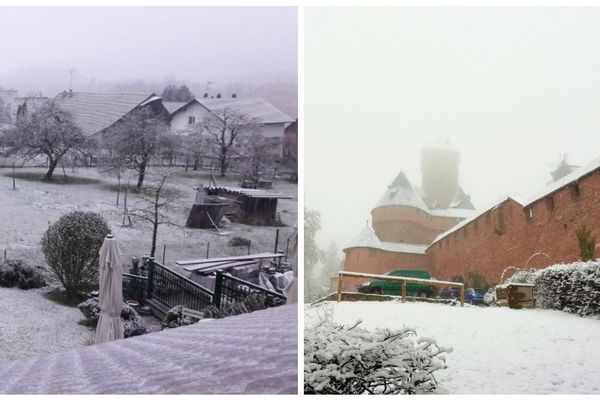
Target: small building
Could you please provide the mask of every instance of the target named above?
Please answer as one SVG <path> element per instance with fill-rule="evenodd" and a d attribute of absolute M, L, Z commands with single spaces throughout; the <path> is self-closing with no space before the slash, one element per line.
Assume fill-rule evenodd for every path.
<path fill-rule="evenodd" d="M 281 111 L 271 104 L 261 98 L 255 97 L 234 97 L 230 98 L 211 98 L 194 99 L 186 103 L 176 102 L 163 102 L 170 114 L 170 125 L 174 132 L 185 135 L 191 133 L 197 124 L 201 123 L 204 118 L 211 113 L 218 113 L 225 109 L 232 109 L 251 118 L 255 118 L 261 121 L 262 126 L 260 134 L 272 144 L 276 155 L 281 159 L 283 150 L 284 129 L 295 120 Z"/>
<path fill-rule="evenodd" d="M 279 199 L 290 199 L 293 197 L 286 194 L 257 189 L 236 188 L 228 187 L 217 187 L 215 188 L 205 188 L 207 195 L 216 195 L 233 200 L 235 206 L 235 210 L 229 213 L 233 218 L 235 222 L 251 225 L 270 226 L 277 224 L 279 221 L 277 214 L 277 205 Z"/>

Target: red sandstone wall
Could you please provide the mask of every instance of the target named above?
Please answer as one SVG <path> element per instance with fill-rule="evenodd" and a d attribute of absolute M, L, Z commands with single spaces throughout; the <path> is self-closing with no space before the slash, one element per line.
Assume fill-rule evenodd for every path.
<path fill-rule="evenodd" d="M 421 269 L 430 270 L 430 264 L 429 257 L 424 254 L 420 254 L 400 253 L 370 248 L 354 247 L 345 250 L 345 255 L 344 270 L 354 272 L 363 272 L 383 275 L 384 274 L 395 269 Z M 350 279 L 346 277 L 344 280 L 344 290 L 355 290 L 357 286 L 370 279 L 354 278 Z"/>
<path fill-rule="evenodd" d="M 434 216 L 416 208 L 399 206 L 385 206 L 376 208 L 372 210 L 372 226 L 379 239 L 383 241 L 398 242 L 417 244 L 429 244 L 441 233 L 447 230 L 460 221 L 459 219 Z"/>
<path fill-rule="evenodd" d="M 480 270 L 490 282 L 499 282 L 503 270 L 509 266 L 524 266 L 533 253 L 542 252 L 550 257 L 536 256 L 529 262 L 528 266 L 537 268 L 560 262 L 570 262 L 579 259 L 579 249 L 575 231 L 585 225 L 600 240 L 600 173 L 596 172 L 579 181 L 578 191 L 572 186 L 565 187 L 548 198 L 540 200 L 531 206 L 532 216 L 516 202 L 510 199 L 495 209 L 481 216 L 464 227 L 431 246 L 428 251 L 433 267 L 433 273 L 437 278 L 446 279 L 470 270 Z M 598 247 L 596 256 L 600 254 Z"/>

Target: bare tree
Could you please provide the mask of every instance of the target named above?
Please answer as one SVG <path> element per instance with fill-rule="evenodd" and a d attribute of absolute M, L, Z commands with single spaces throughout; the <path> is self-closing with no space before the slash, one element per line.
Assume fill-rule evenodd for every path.
<path fill-rule="evenodd" d="M 203 157 L 207 156 L 207 152 L 211 145 L 208 140 L 207 136 L 195 131 L 193 134 L 180 137 L 181 143 L 180 147 L 182 155 L 185 157 L 185 161 L 186 173 L 190 165 L 190 161 L 192 162 L 192 166 L 194 171 L 198 170 Z"/>
<path fill-rule="evenodd" d="M 272 145 L 267 141 L 269 140 L 257 132 L 244 136 L 241 141 L 243 150 L 242 156 L 247 162 L 247 176 L 255 184 L 273 168 L 275 164 L 275 154 Z"/>
<path fill-rule="evenodd" d="M 208 114 L 199 125 L 196 134 L 205 135 L 211 145 L 210 147 L 219 164 L 221 176 L 225 176 L 229 166 L 230 160 L 234 153 L 235 146 L 242 135 L 246 134 L 250 135 L 259 131 L 262 126 L 261 121 L 257 118 L 253 118 L 232 108 L 228 107 Z"/>
<path fill-rule="evenodd" d="M 137 171 L 138 175 L 137 185 L 138 189 L 143 186 L 146 170 L 152 157 L 159 155 L 166 151 L 169 151 L 176 145 L 166 123 L 158 117 L 148 108 L 142 108 L 127 115 L 106 133 L 103 138 L 103 145 L 111 157 L 118 159 L 109 163 L 115 165 L 124 165 Z"/>
<path fill-rule="evenodd" d="M 176 225 L 170 218 L 169 213 L 177 209 L 180 204 L 181 193 L 174 188 L 168 186 L 168 182 L 172 175 L 173 171 L 165 168 L 157 168 L 150 176 L 150 181 L 148 185 L 138 193 L 137 199 L 137 203 L 129 214 L 148 223 L 152 226 L 152 238 L 150 256 L 155 256 L 159 227 L 165 224 Z"/>
<path fill-rule="evenodd" d="M 6 123 L 7 124 L 12 122 L 10 114 L 8 110 L 8 107 L 0 97 L 0 124 Z"/>
<path fill-rule="evenodd" d="M 48 162 L 48 169 L 43 179 L 46 181 L 51 180 L 55 169 L 63 157 L 70 151 L 77 151 L 84 152 L 87 145 L 86 139 L 73 122 L 69 113 L 62 109 L 54 101 L 49 101 L 41 106 L 29 116 L 19 120 L 15 128 L 8 131 L 4 138 L 8 150 L 7 155 L 18 155 L 27 159 L 33 159 L 40 156 L 45 157 Z"/>

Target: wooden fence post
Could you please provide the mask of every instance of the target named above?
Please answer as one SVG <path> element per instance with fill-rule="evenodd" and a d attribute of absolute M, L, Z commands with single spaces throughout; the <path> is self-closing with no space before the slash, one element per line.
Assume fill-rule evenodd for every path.
<path fill-rule="evenodd" d="M 402 283 L 402 302 L 406 302 L 406 280 L 403 280 Z"/>
<path fill-rule="evenodd" d="M 338 303 L 342 298 L 343 280 L 343 274 L 339 272 L 338 277 L 337 298 Z"/>
<path fill-rule="evenodd" d="M 461 286 L 460 293 L 460 297 L 461 307 L 464 307 L 464 286 L 465 285 Z"/>
<path fill-rule="evenodd" d="M 222 272 L 217 271 L 216 275 L 215 284 L 215 288 L 214 288 L 212 301 L 214 305 L 218 308 L 222 307 L 221 306 L 221 296 L 222 292 L 223 276 Z"/>

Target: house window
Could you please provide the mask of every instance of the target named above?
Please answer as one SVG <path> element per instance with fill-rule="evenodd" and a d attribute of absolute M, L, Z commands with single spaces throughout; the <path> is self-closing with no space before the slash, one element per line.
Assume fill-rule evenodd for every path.
<path fill-rule="evenodd" d="M 188 116 L 188 124 L 191 125 L 195 123 L 195 116 Z"/>

